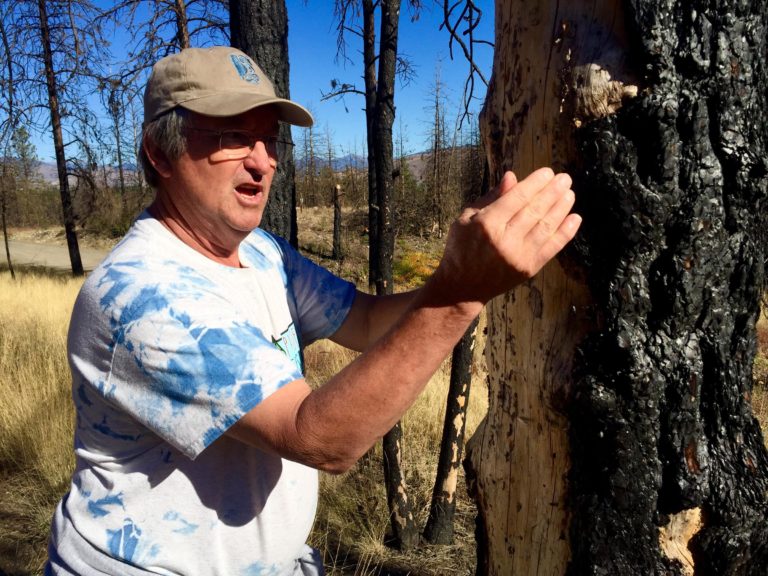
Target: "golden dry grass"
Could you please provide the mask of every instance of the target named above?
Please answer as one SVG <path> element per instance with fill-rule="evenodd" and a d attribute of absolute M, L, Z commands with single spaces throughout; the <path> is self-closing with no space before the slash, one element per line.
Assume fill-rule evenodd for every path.
<path fill-rule="evenodd" d="M 65 357 L 65 337 L 71 308 L 81 281 L 22 274 L 13 282 L 7 273 L 0 273 L 0 498 L 0 574 L 37 574 L 44 559 L 48 527 L 53 507 L 67 487 L 72 464 L 72 407 L 70 399 L 70 379 Z M 458 494 L 455 546 L 425 547 L 403 555 L 383 545 L 389 526 L 383 485 L 380 447 L 345 475 L 321 477 L 320 506 L 311 542 L 324 551 L 330 576 L 378 574 L 384 567 L 390 574 L 461 575 L 474 573 L 474 509 L 466 495 L 462 474 Z M 445 368 L 437 374 L 418 401 L 403 419 L 405 471 L 419 526 L 424 527 L 433 483 L 444 412 L 448 376 Z M 343 263 L 328 261 L 327 215 L 317 212 L 312 226 L 304 225 L 304 241 L 313 245 L 317 253 L 312 256 L 339 272 L 365 284 L 365 252 L 355 241 L 356 235 L 348 231 L 346 237 L 353 248 Z M 323 341 L 306 350 L 308 378 L 315 384 L 322 383 L 353 359 L 355 354 Z M 768 388 L 765 383 L 768 364 L 768 318 L 762 317 L 758 326 L 760 347 L 755 367 L 754 411 L 768 433 Z M 483 417 L 488 403 L 481 357 L 483 345 L 478 345 L 478 372 L 473 380 L 467 425 L 468 437 Z M 405 254 L 403 270 L 430 261 L 435 248 L 415 242 L 399 246 L 400 254 Z"/>
<path fill-rule="evenodd" d="M 21 274 L 14 282 L 8 273 L 0 273 L 0 431 L 0 463 L 2 490 L 0 497 L 0 557 L 6 565 L 0 565 L 9 572 L 25 570 L 35 573 L 40 569 L 45 555 L 44 548 L 53 506 L 66 488 L 74 461 L 72 452 L 73 410 L 70 398 L 70 381 L 64 350 L 69 317 L 76 294 L 82 281 Z"/>
<path fill-rule="evenodd" d="M 72 453 L 73 411 L 70 395 L 70 378 L 65 355 L 66 335 L 71 309 L 82 281 L 18 273 L 15 282 L 7 272 L 0 275 L 0 484 L 0 574 L 39 574 L 43 563 L 50 519 L 56 503 L 66 490 L 74 461 Z M 311 541 L 325 551 L 330 575 L 372 573 L 384 565 L 415 574 L 470 574 L 474 567 L 473 514 L 464 490 L 460 488 L 456 546 L 425 549 L 402 556 L 382 545 L 389 521 L 382 481 L 380 449 L 376 449 L 352 471 L 342 477 L 322 476 L 318 518 Z M 447 389 L 447 372 L 442 370 L 404 419 L 405 468 L 420 527 L 424 524 L 435 472 Z M 317 384 L 326 380 L 354 358 L 354 354 L 328 342 L 318 343 L 306 350 L 308 377 Z M 474 428 L 484 413 L 487 393 L 476 385 L 471 401 L 467 427 Z"/>

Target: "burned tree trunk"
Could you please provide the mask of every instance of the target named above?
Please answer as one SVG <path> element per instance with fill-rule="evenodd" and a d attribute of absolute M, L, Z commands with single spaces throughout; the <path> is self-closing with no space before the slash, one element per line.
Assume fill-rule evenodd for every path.
<path fill-rule="evenodd" d="M 765 0 L 750 3 L 659 0 L 555 3 L 496 2 L 496 57 L 483 123 L 493 179 L 509 167 L 522 176 L 543 163 L 572 173 L 584 226 L 568 258 L 547 267 L 535 280 L 490 304 L 488 356 L 491 386 L 489 416 L 471 443 L 469 459 L 481 512 L 481 574 L 764 574 L 768 563 L 768 456 L 750 406 L 751 374 L 764 255 L 758 239 L 768 196 L 766 38 L 768 7 Z"/>
<path fill-rule="evenodd" d="M 429 514 L 424 533 L 425 540 L 431 544 L 453 544 L 454 518 L 456 506 L 456 494 L 459 468 L 463 459 L 466 418 L 470 394 L 473 360 L 478 322 L 477 318 L 470 326 L 454 348 L 451 359 L 451 370 L 446 409 L 435 483 L 433 490 Z"/>
<path fill-rule="evenodd" d="M 333 206 L 334 210 L 333 229 L 332 252 L 332 258 L 337 261 L 343 260 L 343 253 L 341 237 L 342 221 L 341 196 L 342 196 L 340 184 L 336 184 L 333 189 Z"/>
<path fill-rule="evenodd" d="M 53 135 L 64 227 L 72 273 L 75 276 L 84 276 L 84 270 L 81 258 L 76 230 L 76 220 L 69 185 L 65 152 L 65 144 L 63 138 L 59 97 L 59 89 L 54 68 L 54 61 L 48 15 L 46 5 L 43 0 L 38 0 L 38 9 L 41 40 L 52 130 Z"/>
<path fill-rule="evenodd" d="M 229 0 L 232 44 L 253 58 L 273 82 L 276 94 L 283 98 L 290 98 L 288 46 L 288 20 L 285 0 L 261 0 L 255 1 Z M 296 203 L 295 168 L 292 146 L 291 144 L 280 159 L 271 187 L 270 198 L 263 216 L 261 227 L 287 239 L 293 247 L 298 247 L 298 233 Z M 291 129 L 288 124 L 280 123 L 279 139 L 292 144 Z"/>
<path fill-rule="evenodd" d="M 377 262 L 375 283 L 377 295 L 393 293 L 394 217 L 393 203 L 394 197 L 394 166 L 392 128 L 395 116 L 394 96 L 400 0 L 382 0 L 381 5 L 381 26 L 378 76 L 374 119 L 376 203 L 378 245 L 376 249 Z M 413 515 L 404 475 L 402 471 L 402 425 L 398 422 L 382 439 L 385 483 L 395 546 L 403 550 L 414 547 L 418 542 L 419 535 Z"/>

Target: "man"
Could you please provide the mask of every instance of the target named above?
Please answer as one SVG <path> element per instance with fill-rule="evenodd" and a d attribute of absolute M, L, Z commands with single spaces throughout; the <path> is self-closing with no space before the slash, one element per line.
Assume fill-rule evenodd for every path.
<path fill-rule="evenodd" d="M 75 445 L 77 464 L 70 491 L 56 510 L 49 549 L 48 574 L 104 574 L 267 575 L 322 574 L 322 565 L 305 542 L 313 521 L 317 495 L 317 469 L 337 473 L 346 470 L 399 419 L 487 301 L 533 275 L 575 235 L 581 219 L 570 212 L 574 199 L 569 176 L 543 168 L 519 183 L 511 173 L 476 206 L 466 210 L 451 228 L 442 260 L 434 275 L 418 291 L 387 297 L 368 296 L 300 256 L 282 240 L 258 229 L 280 153 L 278 122 L 309 126 L 312 117 L 299 105 L 276 97 L 270 82 L 246 55 L 230 47 L 190 49 L 157 62 L 146 89 L 142 161 L 149 182 L 156 188 L 156 199 L 105 261 L 88 278 L 74 308 L 68 345 L 77 415 Z M 301 349 L 311 341 L 325 337 L 364 353 L 315 392 L 304 381 Z"/>

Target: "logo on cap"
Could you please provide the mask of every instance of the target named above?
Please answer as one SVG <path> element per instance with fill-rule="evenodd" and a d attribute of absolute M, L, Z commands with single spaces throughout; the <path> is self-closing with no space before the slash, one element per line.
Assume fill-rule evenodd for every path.
<path fill-rule="evenodd" d="M 237 72 L 244 81 L 254 84 L 258 84 L 260 82 L 260 78 L 256 72 L 253 63 L 247 56 L 235 54 L 231 54 L 230 57 Z"/>

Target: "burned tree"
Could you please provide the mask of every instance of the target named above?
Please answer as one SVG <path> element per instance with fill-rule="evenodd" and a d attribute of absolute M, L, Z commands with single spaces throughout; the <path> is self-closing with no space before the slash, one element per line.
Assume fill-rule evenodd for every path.
<path fill-rule="evenodd" d="M 767 201 L 768 82 L 766 64 L 767 2 L 656 0 L 558 3 L 497 2 L 494 74 L 484 112 L 483 126 L 494 181 L 508 168 L 523 176 L 541 164 L 574 174 L 578 211 L 585 217 L 580 238 L 568 256 L 547 267 L 535 280 L 492 302 L 489 309 L 488 360 L 491 386 L 489 416 L 470 444 L 470 467 L 481 512 L 479 572 L 494 574 L 764 574 L 768 561 L 768 455 L 750 405 L 751 371 L 765 260 L 759 236 Z"/>
<path fill-rule="evenodd" d="M 230 26 L 233 45 L 252 57 L 274 83 L 276 94 L 283 98 L 290 98 L 288 46 L 288 18 L 284 0 L 243 1 L 239 0 L 229 0 L 230 12 Z M 296 205 L 295 165 L 294 163 L 291 130 L 288 124 L 281 123 L 279 136 L 282 141 L 289 143 L 276 171 L 271 189 L 270 199 L 263 217 L 262 227 L 287 239 L 294 247 L 298 246 L 298 233 Z"/>

